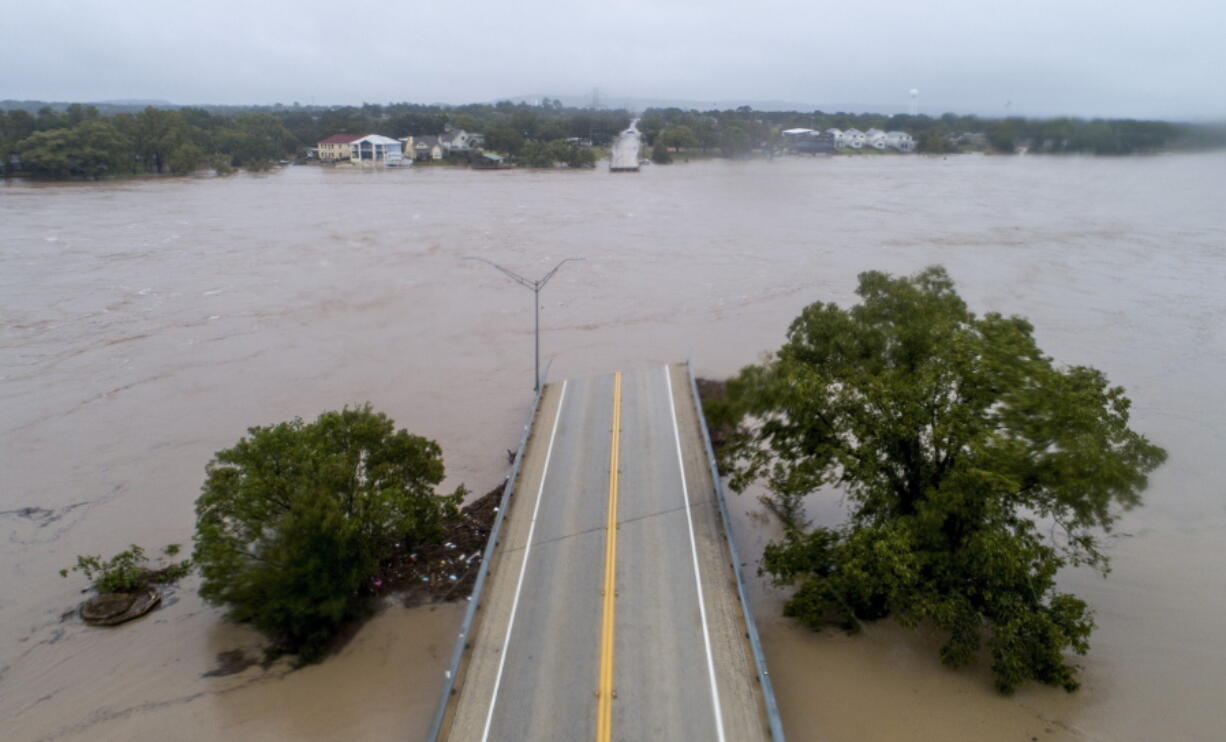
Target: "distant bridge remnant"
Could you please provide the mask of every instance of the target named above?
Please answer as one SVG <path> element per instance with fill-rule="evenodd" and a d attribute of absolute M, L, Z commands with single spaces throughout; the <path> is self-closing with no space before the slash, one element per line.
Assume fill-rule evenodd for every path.
<path fill-rule="evenodd" d="M 637 119 L 635 119 L 625 131 L 621 132 L 612 149 L 610 163 L 610 172 L 635 172 L 639 170 L 639 163 L 641 144 L 641 136 L 637 128 Z"/>

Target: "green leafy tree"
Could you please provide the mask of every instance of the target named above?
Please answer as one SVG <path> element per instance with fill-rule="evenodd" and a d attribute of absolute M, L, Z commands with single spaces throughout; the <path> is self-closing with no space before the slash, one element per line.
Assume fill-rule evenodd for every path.
<path fill-rule="evenodd" d="M 39 131 L 48 131 L 63 128 L 69 125 L 67 117 L 63 114 L 59 113 L 49 106 L 43 106 L 37 111 L 36 122 L 36 129 Z"/>
<path fill-rule="evenodd" d="M 740 421 L 721 457 L 737 489 L 762 479 L 770 490 L 766 501 L 787 523 L 785 538 L 767 547 L 762 567 L 778 584 L 796 587 L 784 611 L 814 629 L 831 622 L 853 631 L 864 621 L 894 615 L 906 627 L 928 622 L 948 634 L 940 659 L 955 668 L 975 659 L 985 637 L 998 689 L 1006 693 L 1029 679 L 1076 690 L 1076 667 L 1065 660 L 1066 649 L 1084 655 L 1094 623 L 1084 601 L 1056 590 L 1055 575 L 1065 565 L 1089 565 L 1107 574 L 1108 562 L 1097 541 L 1099 530 L 1109 530 L 1121 511 L 1138 505 L 1149 473 L 1165 460 L 1165 452 L 1128 427 L 1130 400 L 1098 370 L 1084 366 L 1059 367 L 1035 345 L 1032 326 L 1021 317 L 971 313 L 939 266 L 903 279 L 872 271 L 859 276 L 860 304 L 847 309 L 820 303 L 807 306 L 790 327 L 785 345 L 762 365 L 747 367 L 729 383 L 726 400 L 712 403 L 712 420 Z M 807 528 L 801 499 L 825 487 L 839 489 L 849 503 L 849 520 L 842 528 Z"/>
<path fill-rule="evenodd" d="M 148 107 L 143 111 L 131 118 L 130 136 L 136 153 L 149 172 L 162 173 L 167 167 L 170 154 L 176 149 L 190 140 L 190 134 L 186 121 L 178 112 Z"/>
<path fill-rule="evenodd" d="M 205 161 L 208 167 L 212 168 L 218 176 L 232 175 L 235 171 L 229 155 L 222 153 L 218 153 L 208 157 Z"/>
<path fill-rule="evenodd" d="M 299 419 L 266 427 L 253 427 L 234 447 L 218 452 L 207 467 L 207 477 L 196 505 L 195 559 L 204 578 L 200 593 L 206 600 L 226 606 L 232 619 L 251 623 L 274 639 L 279 649 L 298 653 L 306 661 L 316 658 L 341 624 L 364 613 L 380 563 L 399 544 L 404 547 L 436 540 L 464 494 L 463 487 L 448 496 L 434 493 L 445 474 L 441 452 L 436 442 L 395 429 L 392 420 L 366 406 L 324 413 L 312 424 Z"/>
<path fill-rule="evenodd" d="M 131 172 L 132 154 L 128 141 L 110 122 L 103 120 L 88 120 L 75 127 L 36 132 L 19 144 L 20 156 L 24 167 L 34 176 L 55 178 L 78 176 L 94 178 L 104 175 Z"/>
<path fill-rule="evenodd" d="M 234 119 L 232 126 L 223 130 L 219 136 L 220 148 L 232 156 L 232 160 L 235 165 L 257 170 L 266 169 L 274 162 L 292 153 L 296 147 L 293 136 L 281 123 L 278 119 L 270 114 L 242 114 Z"/>
<path fill-rule="evenodd" d="M 919 138 L 917 144 L 917 151 L 924 153 L 934 154 L 951 153 L 958 152 L 958 146 L 950 141 L 948 137 L 938 131 L 934 130 L 926 133 Z"/>
<path fill-rule="evenodd" d="M 698 145 L 704 153 L 709 149 L 716 148 L 719 144 L 719 131 L 718 126 L 714 120 L 705 117 L 695 122 L 693 129 L 698 140 Z"/>
<path fill-rule="evenodd" d="M 469 132 L 482 132 L 482 125 L 481 121 L 472 115 L 464 114 L 459 114 L 454 117 L 452 124 L 457 128 L 463 129 Z"/>
<path fill-rule="evenodd" d="M 85 105 L 77 103 L 73 103 L 66 108 L 65 115 L 68 125 L 75 126 L 85 121 L 92 120 L 99 118 L 100 114 L 97 108 L 92 105 Z"/>
<path fill-rule="evenodd" d="M 569 133 L 569 129 L 563 121 L 556 119 L 552 119 L 542 123 L 541 125 L 537 127 L 536 138 L 544 141 L 565 140 Z"/>
<path fill-rule="evenodd" d="M 519 154 L 525 143 L 524 137 L 515 130 L 505 126 L 490 128 L 486 134 L 486 149 L 497 152 L 502 152 L 514 156 Z"/>
<path fill-rule="evenodd" d="M 6 138 L 17 140 L 26 138 L 37 130 L 36 120 L 28 112 L 22 109 L 15 109 L 7 112 L 7 115 L 0 116 L 0 130 Z"/>
<path fill-rule="evenodd" d="M 654 145 L 660 135 L 666 126 L 666 121 L 662 114 L 658 113 L 645 113 L 639 120 L 637 124 L 637 128 L 645 142 L 649 145 Z"/>
<path fill-rule="evenodd" d="M 156 569 L 148 566 L 144 549 L 133 543 L 129 549 L 118 553 L 105 561 L 100 555 L 80 555 L 73 567 L 60 570 L 60 576 L 67 578 L 71 572 L 82 572 L 99 594 L 131 593 L 152 585 L 173 583 L 189 574 L 192 568 L 191 560 L 159 564 Z M 173 557 L 180 552 L 179 544 L 171 544 L 163 548 L 164 557 Z"/>
<path fill-rule="evenodd" d="M 204 159 L 204 151 L 191 141 L 184 141 L 175 148 L 167 157 L 167 165 L 172 173 L 181 175 L 193 173 Z"/>
<path fill-rule="evenodd" d="M 1018 143 L 1018 133 L 1014 122 L 1010 120 L 992 121 L 985 128 L 985 133 L 991 146 L 998 151 L 1004 153 L 1013 153 Z"/>
<path fill-rule="evenodd" d="M 669 128 L 661 133 L 660 139 L 665 146 L 677 149 L 688 147 L 696 147 L 699 145 L 698 138 L 690 127 L 685 125 L 677 125 Z"/>
<path fill-rule="evenodd" d="M 658 141 L 653 147 L 651 157 L 652 161 L 658 164 L 669 164 L 674 160 L 668 148 L 662 141 Z"/>
<path fill-rule="evenodd" d="M 738 157 L 743 156 L 749 152 L 752 146 L 750 134 L 743 125 L 734 123 L 722 126 L 720 130 L 719 145 L 726 157 Z"/>
<path fill-rule="evenodd" d="M 22 167 L 36 177 L 59 178 L 72 176 L 73 172 L 73 154 L 77 145 L 76 138 L 70 130 L 38 131 L 22 141 L 17 145 Z"/>
<path fill-rule="evenodd" d="M 582 146 L 578 144 L 559 139 L 550 143 L 554 158 L 571 168 L 589 168 L 595 166 L 597 159 L 596 155 L 591 148 Z"/>
<path fill-rule="evenodd" d="M 540 113 L 537 109 L 529 109 L 525 108 L 517 111 L 512 114 L 510 120 L 511 127 L 518 132 L 526 139 L 539 139 L 537 130 L 542 121 Z"/>
<path fill-rule="evenodd" d="M 555 151 L 547 143 L 534 141 L 527 141 L 522 146 L 516 158 L 517 163 L 525 167 L 538 168 L 546 168 L 553 167 L 555 163 Z"/>

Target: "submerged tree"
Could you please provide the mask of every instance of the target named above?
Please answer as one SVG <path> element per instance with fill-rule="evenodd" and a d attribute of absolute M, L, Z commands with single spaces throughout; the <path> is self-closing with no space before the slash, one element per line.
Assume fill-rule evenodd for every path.
<path fill-rule="evenodd" d="M 381 562 L 396 547 L 437 540 L 447 519 L 453 516 L 464 489 L 450 495 L 437 495 L 434 489 L 445 476 L 440 447 L 433 441 L 394 429 L 393 421 L 367 406 L 322 414 L 314 423 L 294 421 L 253 429 L 233 447 L 219 452 L 207 467 L 207 478 L 196 504 L 195 560 L 204 578 L 200 594 L 209 601 L 227 606 L 231 619 L 250 622 L 272 637 L 280 650 L 299 653 L 306 661 L 317 657 L 341 624 L 363 613 Z"/>
<path fill-rule="evenodd" d="M 760 478 L 770 488 L 769 502 L 787 523 L 786 536 L 766 548 L 762 568 L 777 584 L 797 587 L 784 612 L 815 629 L 832 622 L 854 632 L 861 622 L 891 615 L 909 627 L 928 621 L 949 633 L 940 658 L 955 668 L 974 660 L 986 638 L 998 689 L 1006 693 L 1028 679 L 1076 690 L 1076 667 L 1065 660 L 1065 650 L 1085 654 L 1094 619 L 1083 600 L 1056 590 L 1056 571 L 1067 565 L 1089 565 L 1106 574 L 1109 560 L 1099 547 L 1097 532 L 1110 529 L 1121 510 L 1137 506 L 1149 473 L 1165 460 L 1165 452 L 1128 427 L 1130 401 L 1100 371 L 1086 367 L 1060 368 L 1034 344 L 1031 325 L 1023 318 L 971 314 L 943 268 L 930 268 L 908 279 L 872 272 L 859 276 L 860 304 L 848 309 L 821 303 L 809 305 L 791 325 L 785 345 L 762 365 L 747 367 L 729 383 L 726 400 L 712 403 L 712 417 L 740 421 L 722 455 L 737 490 Z M 850 506 L 849 521 L 841 528 L 807 528 L 801 499 L 827 485 L 842 490 Z"/>
<path fill-rule="evenodd" d="M 103 120 L 88 120 L 73 128 L 66 128 L 37 132 L 22 142 L 20 155 L 24 167 L 35 176 L 56 178 L 78 176 L 91 178 L 129 172 L 132 164 L 131 151 L 124 139 L 112 124 Z"/>

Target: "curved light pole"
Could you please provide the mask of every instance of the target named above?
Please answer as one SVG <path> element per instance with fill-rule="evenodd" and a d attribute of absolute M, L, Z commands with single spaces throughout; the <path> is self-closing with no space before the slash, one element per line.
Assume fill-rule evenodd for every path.
<path fill-rule="evenodd" d="M 534 328 L 535 350 L 534 391 L 540 391 L 540 328 L 539 319 L 540 303 L 539 294 L 549 280 L 555 275 L 562 265 L 568 262 L 585 260 L 585 258 L 573 257 L 563 259 L 541 278 L 537 280 L 528 279 L 502 266 L 484 258 L 473 256 L 466 256 L 462 259 L 484 262 L 498 270 L 517 282 L 534 292 Z"/>

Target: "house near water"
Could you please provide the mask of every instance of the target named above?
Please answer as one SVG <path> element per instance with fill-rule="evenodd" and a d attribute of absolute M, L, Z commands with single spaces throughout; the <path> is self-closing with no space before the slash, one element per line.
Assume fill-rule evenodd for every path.
<path fill-rule="evenodd" d="M 484 146 L 485 142 L 484 135 L 462 129 L 446 130 L 439 138 L 439 143 L 445 153 L 455 152 L 462 153 L 480 151 Z"/>
<path fill-rule="evenodd" d="M 891 131 L 885 133 L 885 142 L 888 147 L 892 147 L 900 152 L 908 153 L 914 151 L 915 147 L 915 142 L 912 136 L 906 132 L 896 131 Z"/>
<path fill-rule="evenodd" d="M 333 162 L 350 160 L 351 155 L 350 144 L 362 138 L 364 135 L 341 133 L 332 135 L 317 143 L 318 160 L 325 162 Z"/>
<path fill-rule="evenodd" d="M 334 134 L 320 141 L 314 151 L 320 161 L 329 163 L 348 162 L 355 164 L 386 166 L 396 166 L 410 164 L 414 161 L 441 160 L 450 153 L 480 153 L 486 141 L 482 134 L 461 129 L 448 130 L 438 135 L 418 135 L 395 139 L 377 134 L 356 134 L 342 133 Z"/>
<path fill-rule="evenodd" d="M 811 154 L 830 154 L 835 152 L 835 141 L 832 135 L 808 128 L 794 128 L 781 131 L 783 143 L 787 149 L 798 153 Z"/>
<path fill-rule="evenodd" d="M 409 153 L 412 158 L 418 161 L 442 160 L 446 152 L 439 135 L 416 135 L 407 137 L 401 139 L 406 153 Z"/>
<path fill-rule="evenodd" d="M 864 148 L 866 139 L 865 133 L 853 128 L 843 131 L 843 146 L 848 148 L 859 149 Z"/>
<path fill-rule="evenodd" d="M 351 143 L 351 161 L 360 164 L 374 165 L 397 166 L 401 165 L 403 160 L 402 143 L 395 139 L 376 134 L 369 134 Z"/>
<path fill-rule="evenodd" d="M 329 163 L 346 162 L 357 164 L 388 166 L 396 166 L 402 164 L 403 154 L 401 143 L 394 139 L 376 134 L 334 134 L 317 143 L 316 151 L 320 161 Z"/>

